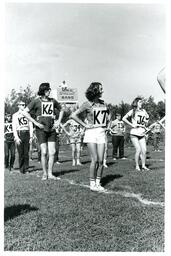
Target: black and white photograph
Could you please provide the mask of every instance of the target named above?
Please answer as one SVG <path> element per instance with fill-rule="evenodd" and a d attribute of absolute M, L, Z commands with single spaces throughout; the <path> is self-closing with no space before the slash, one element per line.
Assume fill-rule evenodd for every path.
<path fill-rule="evenodd" d="M 165 191 L 165 165 L 166 111 L 166 18 L 167 6 L 165 1 L 148 3 L 94 2 L 5 2 L 4 14 L 5 22 L 5 59 L 4 63 L 5 75 L 3 106 L 3 166 L 2 171 L 4 179 L 3 230 L 4 235 L 3 248 L 4 252 L 73 252 L 130 253 L 135 252 L 166 253 L 166 235 L 165 216 L 166 212 Z"/>

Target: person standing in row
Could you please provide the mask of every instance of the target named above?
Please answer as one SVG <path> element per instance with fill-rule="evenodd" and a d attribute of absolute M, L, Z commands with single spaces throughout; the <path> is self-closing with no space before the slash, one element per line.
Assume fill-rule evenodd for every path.
<path fill-rule="evenodd" d="M 49 83 L 42 83 L 39 87 L 38 96 L 40 97 L 35 98 L 25 109 L 23 114 L 32 122 L 33 122 L 36 127 L 36 134 L 38 141 L 40 145 L 41 153 L 41 161 L 43 172 L 42 180 L 53 179 L 55 180 L 60 178 L 53 175 L 54 158 L 56 150 L 56 130 L 60 123 L 63 116 L 64 110 L 61 110 L 61 105 L 54 99 L 49 97 L 51 90 Z M 37 119 L 32 118 L 29 112 L 33 112 Z"/>
<path fill-rule="evenodd" d="M 54 163 L 58 164 L 57 165 L 61 164 L 59 161 L 59 153 L 60 141 L 60 137 L 62 128 L 60 127 L 59 126 L 56 130 L 56 141 L 55 146 L 56 150 L 54 159 Z"/>
<path fill-rule="evenodd" d="M 153 150 L 156 151 L 160 152 L 161 150 L 160 151 L 159 147 L 161 136 L 161 131 L 162 127 L 160 123 L 159 124 L 160 118 L 159 114 L 157 117 L 157 121 L 150 125 L 150 127 L 149 127 L 152 134 L 153 142 Z"/>
<path fill-rule="evenodd" d="M 103 87 L 101 83 L 97 82 L 92 82 L 86 91 L 86 98 L 89 100 L 85 102 L 71 115 L 72 120 L 73 119 L 84 127 L 85 127 L 84 143 L 87 143 L 88 148 L 91 156 L 90 173 L 90 190 L 95 191 L 105 191 L 104 187 L 101 186 L 101 180 L 103 169 L 103 162 L 104 158 L 105 146 L 106 135 L 105 133 L 107 125 L 107 122 L 109 114 L 109 110 L 107 106 L 101 98 L 103 93 Z M 78 115 L 83 112 L 85 113 L 85 118 L 86 122 L 81 120 Z"/>
<path fill-rule="evenodd" d="M 32 140 L 33 136 L 33 124 L 23 115 L 23 111 L 25 107 L 25 102 L 19 100 L 18 105 L 19 110 L 15 113 L 13 114 L 12 119 L 12 124 L 15 141 L 17 145 L 17 147 L 19 158 L 19 168 L 21 173 L 24 174 L 28 171 L 29 165 L 29 150 L 30 144 Z"/>
<path fill-rule="evenodd" d="M 121 116 L 118 112 L 116 115 L 116 119 L 111 122 L 110 129 L 110 135 L 112 136 L 113 154 L 113 160 L 116 160 L 117 158 L 118 148 L 119 150 L 119 158 L 122 159 L 127 159 L 124 156 L 124 142 L 125 126 L 124 122 L 121 120 Z"/>
<path fill-rule="evenodd" d="M 121 119 L 130 126 L 131 126 L 130 135 L 131 140 L 134 146 L 136 151 L 135 153 L 135 157 L 136 171 L 140 171 L 139 161 L 139 157 L 141 158 L 142 166 L 142 170 L 150 171 L 151 170 L 146 167 L 146 137 L 145 137 L 147 129 L 146 128 L 149 118 L 149 116 L 145 109 L 142 108 L 143 101 L 141 97 L 136 97 L 132 103 L 132 109 Z M 128 120 L 131 119 L 131 121 Z"/>
<path fill-rule="evenodd" d="M 82 165 L 80 161 L 81 145 L 81 139 L 83 135 L 83 134 L 80 128 L 80 124 L 73 120 L 74 119 L 69 119 L 62 127 L 66 134 L 68 135 L 72 151 L 72 166 L 78 165 Z"/>
<path fill-rule="evenodd" d="M 4 132 L 4 144 L 5 164 L 5 168 L 9 170 L 10 171 L 14 170 L 13 169 L 14 164 L 15 160 L 15 144 L 13 131 L 12 124 L 12 118 L 11 114 L 7 114 L 5 115 Z"/>

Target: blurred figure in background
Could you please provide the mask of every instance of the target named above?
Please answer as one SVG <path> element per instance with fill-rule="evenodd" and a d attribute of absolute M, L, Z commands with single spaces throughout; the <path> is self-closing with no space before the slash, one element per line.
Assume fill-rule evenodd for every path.
<path fill-rule="evenodd" d="M 117 113 L 116 114 L 116 119 L 111 122 L 110 129 L 110 134 L 112 137 L 113 153 L 112 152 L 113 158 L 113 160 L 115 160 L 117 159 L 118 149 L 119 151 L 119 158 L 122 159 L 126 159 L 126 157 L 124 155 L 124 142 L 125 126 L 124 122 L 121 119 L 121 114 Z"/>
<path fill-rule="evenodd" d="M 12 171 L 14 166 L 15 158 L 15 144 L 13 131 L 12 124 L 12 116 L 11 114 L 7 114 L 5 115 L 4 132 L 4 150 L 5 160 L 4 158 L 5 168 L 8 169 L 10 171 Z"/>

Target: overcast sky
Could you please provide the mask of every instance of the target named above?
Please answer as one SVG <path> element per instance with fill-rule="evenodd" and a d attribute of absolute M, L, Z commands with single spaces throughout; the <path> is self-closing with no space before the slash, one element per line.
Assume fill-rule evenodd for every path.
<path fill-rule="evenodd" d="M 156 102 L 163 99 L 163 94 L 156 80 L 157 74 L 165 65 L 165 9 L 164 5 L 158 4 L 73 4 L 45 3 L 8 3 L 6 6 L 6 26 L 5 30 L 6 34 L 6 95 L 14 88 L 18 91 L 20 86 L 26 87 L 29 83 L 36 92 L 40 83 L 45 81 L 50 82 L 53 89 L 64 80 L 72 87 L 78 88 L 80 102 L 85 100 L 84 93 L 89 84 L 93 81 L 98 81 L 103 83 L 104 87 L 104 98 L 108 103 L 117 104 L 122 101 L 130 103 L 137 95 L 141 95 L 145 97 L 153 96 Z"/>

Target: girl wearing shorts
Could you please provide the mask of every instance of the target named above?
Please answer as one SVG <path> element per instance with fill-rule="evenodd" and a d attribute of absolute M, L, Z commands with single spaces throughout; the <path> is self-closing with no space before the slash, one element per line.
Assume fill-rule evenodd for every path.
<path fill-rule="evenodd" d="M 81 143 L 81 141 L 83 134 L 80 128 L 80 124 L 73 120 L 74 119 L 69 119 L 62 127 L 66 134 L 68 135 L 70 144 L 72 149 L 72 166 L 78 165 L 82 165 L 80 161 Z M 66 128 L 64 127 L 68 127 L 69 128 L 69 132 Z"/>
<path fill-rule="evenodd" d="M 145 164 L 146 162 L 146 137 L 145 137 L 147 129 L 146 127 L 149 119 L 149 116 L 145 109 L 142 108 L 142 104 L 143 102 L 141 97 L 136 97 L 132 103 L 132 109 L 121 119 L 130 126 L 131 126 L 130 135 L 131 140 L 136 150 L 135 154 L 135 158 L 136 170 L 139 171 L 140 171 L 139 161 L 139 157 L 141 158 L 142 166 L 142 170 L 147 170 L 147 171 L 151 170 L 147 168 Z M 131 121 L 128 120 L 132 119 L 131 120 Z"/>
<path fill-rule="evenodd" d="M 24 114 L 29 120 L 33 122 L 36 127 L 36 136 L 38 140 L 40 146 L 41 152 L 41 161 L 43 172 L 42 180 L 53 179 L 55 180 L 60 178 L 54 176 L 52 173 L 53 169 L 54 161 L 54 157 L 56 150 L 55 146 L 56 142 L 56 130 L 60 123 L 63 116 L 64 109 L 62 111 L 61 105 L 54 99 L 49 97 L 51 89 L 49 83 L 43 83 L 39 86 L 38 97 L 32 100 L 22 113 Z M 33 119 L 29 113 L 29 112 L 33 112 L 37 119 Z"/>
<path fill-rule="evenodd" d="M 91 157 L 90 172 L 90 190 L 95 191 L 102 191 L 106 190 L 100 185 L 103 169 L 103 164 L 105 149 L 106 134 L 105 134 L 107 123 L 109 116 L 109 110 L 103 100 L 99 99 L 102 97 L 103 89 L 102 84 L 98 82 L 92 82 L 86 91 L 85 95 L 88 100 L 81 105 L 80 108 L 75 111 L 71 116 L 72 120 L 73 119 L 84 127 L 85 127 L 85 133 L 83 142 L 87 144 Z M 84 122 L 77 116 L 83 112 L 85 117 Z"/>

